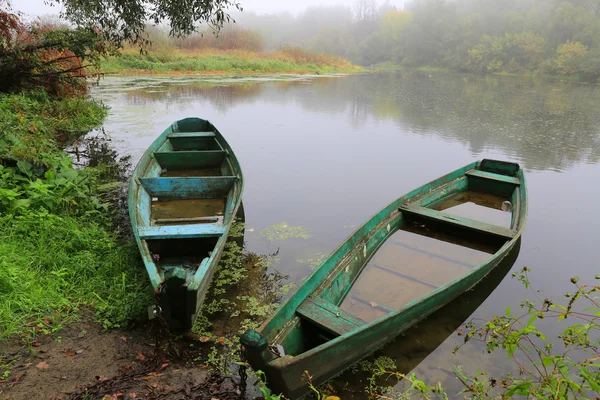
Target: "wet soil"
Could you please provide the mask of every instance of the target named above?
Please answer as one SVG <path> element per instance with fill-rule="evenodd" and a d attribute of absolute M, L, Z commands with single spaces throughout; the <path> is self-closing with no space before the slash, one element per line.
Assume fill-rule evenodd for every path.
<path fill-rule="evenodd" d="M 3 343 L 1 347 L 3 363 L 12 363 L 9 378 L 0 381 L 0 400 L 49 399 L 56 400 L 95 399 L 234 399 L 239 398 L 238 379 L 213 373 L 205 366 L 195 360 L 200 359 L 208 351 L 209 343 L 201 343 L 184 337 L 174 341 L 164 339 L 157 324 L 149 325 L 130 331 L 105 331 L 100 324 L 88 320 L 74 324 L 60 331 L 60 340 L 47 338 L 32 342 L 28 345 Z"/>

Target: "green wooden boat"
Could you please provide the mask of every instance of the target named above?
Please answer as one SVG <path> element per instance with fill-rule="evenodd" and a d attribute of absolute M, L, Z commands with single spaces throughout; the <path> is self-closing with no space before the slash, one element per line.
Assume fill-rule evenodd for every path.
<path fill-rule="evenodd" d="M 261 370 L 266 374 L 268 387 L 275 393 L 282 393 L 293 400 L 308 392 L 305 370 L 312 378 L 313 384 L 321 384 L 398 336 L 402 332 L 475 285 L 506 257 L 520 238 L 527 217 L 527 201 L 524 175 L 518 164 L 491 160 L 483 160 L 468 165 L 423 186 L 394 201 L 375 215 L 350 236 L 257 331 L 249 330 L 242 335 L 241 340 L 245 357 L 254 370 Z"/>
<path fill-rule="evenodd" d="M 224 138 L 210 122 L 199 118 L 187 118 L 174 123 L 159 136 L 146 151 L 134 170 L 130 185 L 128 204 L 134 234 L 152 285 L 158 298 L 158 305 L 171 327 L 185 329 L 192 326 L 222 253 L 232 223 L 240 207 L 243 189 L 243 178 L 240 166 L 232 150 Z"/>

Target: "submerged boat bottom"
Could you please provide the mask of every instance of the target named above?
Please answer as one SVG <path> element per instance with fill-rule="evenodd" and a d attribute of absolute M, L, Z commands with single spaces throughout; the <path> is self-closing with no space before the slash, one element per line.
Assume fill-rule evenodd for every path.
<path fill-rule="evenodd" d="M 410 230 L 399 230 L 389 238 L 366 265 L 339 308 L 366 322 L 370 322 L 406 305 L 420 298 L 441 286 L 458 278 L 485 260 L 498 249 L 493 246 L 486 246 L 471 242 L 469 247 L 465 247 L 465 241 L 460 245 L 438 238 L 427 237 L 427 226 L 415 226 Z"/>

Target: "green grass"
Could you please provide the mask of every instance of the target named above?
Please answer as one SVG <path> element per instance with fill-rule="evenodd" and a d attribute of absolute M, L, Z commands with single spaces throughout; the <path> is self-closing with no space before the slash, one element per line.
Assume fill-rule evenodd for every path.
<path fill-rule="evenodd" d="M 80 136 L 101 125 L 107 114 L 107 109 L 102 105 L 85 97 L 79 97 L 59 99 L 53 99 L 42 90 L 14 94 L 0 94 L 0 133 L 0 159 L 11 159 L 46 164 L 45 157 L 60 152 L 61 144 L 68 142 Z"/>
<path fill-rule="evenodd" d="M 120 240 L 113 228 L 114 208 L 110 205 L 118 200 L 121 172 L 114 160 L 108 160 L 94 168 L 74 169 L 72 161 L 61 149 L 63 145 L 102 123 L 107 111 L 103 106 L 87 98 L 52 99 L 42 91 L 0 96 L 0 128 L 2 132 L 0 154 L 0 341 L 21 337 L 24 341 L 41 334 L 53 335 L 65 323 L 77 318 L 83 309 L 89 309 L 105 327 L 123 326 L 144 313 L 146 306 L 152 302 L 152 292 L 134 242 Z"/>
<path fill-rule="evenodd" d="M 9 215 L 0 218 L 0 298 L 0 340 L 16 336 L 34 337 L 41 333 L 51 334 L 66 321 L 77 316 L 81 307 L 91 307 L 97 318 L 107 327 L 125 325 L 130 319 L 138 317 L 151 300 L 151 294 L 144 271 L 139 265 L 135 245 L 122 243 L 102 226 L 78 217 L 55 215 L 41 212 L 16 217 Z"/>
<path fill-rule="evenodd" d="M 299 49 L 290 49 L 283 51 L 271 53 L 260 53 L 237 51 L 202 51 L 182 52 L 174 49 L 169 51 L 151 52 L 142 56 L 139 52 L 125 51 L 120 56 L 112 57 L 104 61 L 102 65 L 103 72 L 108 73 L 135 71 L 144 71 L 150 73 L 192 72 L 197 73 L 318 73 L 359 72 L 363 69 L 353 65 L 343 58 L 322 54 L 315 54 Z"/>

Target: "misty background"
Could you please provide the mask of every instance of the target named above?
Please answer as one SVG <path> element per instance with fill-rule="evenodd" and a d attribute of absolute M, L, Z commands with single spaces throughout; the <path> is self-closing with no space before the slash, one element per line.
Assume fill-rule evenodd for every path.
<path fill-rule="evenodd" d="M 168 37 L 168 27 L 149 26 L 147 30 L 155 49 L 176 48 L 183 50 L 210 48 L 259 52 L 275 50 L 290 46 L 338 55 L 362 66 L 384 66 L 425 67 L 484 73 L 536 73 L 572 75 L 593 79 L 600 77 L 600 0 L 379 0 L 350 0 L 340 3 L 333 1 L 280 2 L 265 0 L 241 1 L 244 12 L 231 11 L 236 23 L 224 26 L 217 38 L 210 27 L 201 27 L 201 33 L 184 39 Z M 31 5 L 41 0 L 34 0 L 14 6 L 25 11 L 25 4 Z"/>

